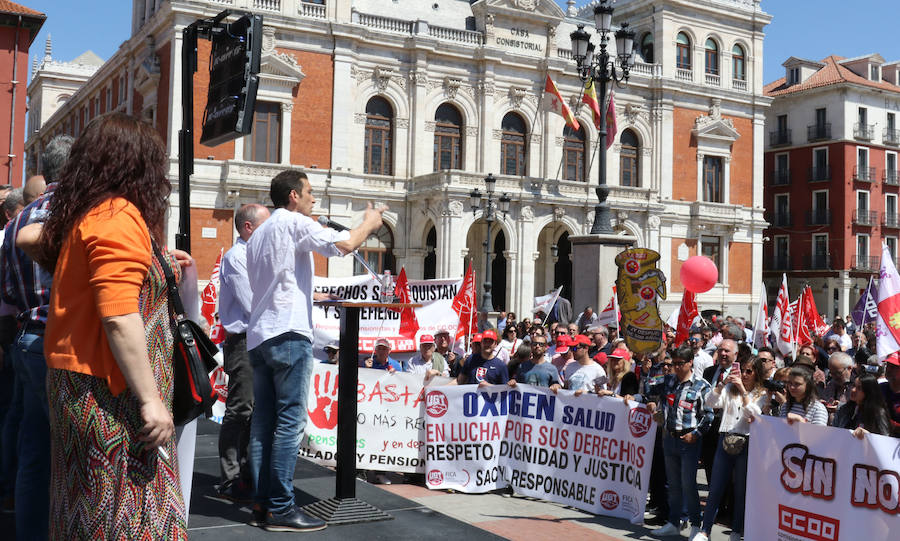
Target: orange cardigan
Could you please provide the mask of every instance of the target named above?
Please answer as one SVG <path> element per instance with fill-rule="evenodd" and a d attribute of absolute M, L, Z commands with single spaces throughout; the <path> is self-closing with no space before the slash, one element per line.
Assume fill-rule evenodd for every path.
<path fill-rule="evenodd" d="M 126 383 L 110 348 L 101 318 L 139 312 L 139 295 L 153 258 L 150 235 L 145 222 L 135 206 L 123 198 L 114 198 L 103 202 L 91 210 L 69 234 L 63 243 L 54 273 L 44 347 L 48 367 L 87 374 L 106 380 L 112 393 L 117 395 L 126 389 Z"/>

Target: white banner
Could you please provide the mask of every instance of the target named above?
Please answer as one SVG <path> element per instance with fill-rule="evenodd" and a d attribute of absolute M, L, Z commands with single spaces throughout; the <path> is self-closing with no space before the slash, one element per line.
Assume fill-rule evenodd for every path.
<path fill-rule="evenodd" d="M 452 301 L 462 284 L 462 278 L 439 280 L 409 280 L 411 302 L 424 305 L 414 310 L 419 326 L 418 335 L 435 333 L 442 328 L 454 333 L 459 323 L 459 317 L 452 309 Z M 359 353 L 373 352 L 375 340 L 385 338 L 391 342 L 393 352 L 412 352 L 417 350 L 417 339 L 401 336 L 399 332 L 400 322 L 400 312 L 377 308 L 362 308 L 360 316 Z M 370 275 L 345 278 L 314 278 L 314 292 L 332 293 L 342 300 L 376 302 L 380 300 L 381 285 Z M 339 340 L 340 326 L 340 312 L 335 306 L 314 306 L 312 315 L 314 331 L 314 355 L 321 360 L 325 358 L 322 350 L 325 345 Z"/>
<path fill-rule="evenodd" d="M 622 400 L 588 394 L 576 397 L 569 390 L 554 394 L 545 388 L 520 385 L 513 389 L 505 385 L 481 387 L 465 385 L 426 388 L 426 432 L 425 455 L 428 487 L 435 489 L 452 489 L 469 493 L 481 493 L 511 485 L 517 493 L 569 505 L 592 513 L 629 519 L 634 524 L 642 524 L 656 431 L 649 412 L 644 406 L 628 407 Z"/>
<path fill-rule="evenodd" d="M 389 373 L 383 370 L 360 368 L 357 386 L 357 468 L 408 473 L 424 473 L 424 442 L 425 438 L 423 376 L 404 373 Z M 317 362 L 310 384 L 308 403 L 309 419 L 301 445 L 300 456 L 325 466 L 336 466 L 335 456 L 337 436 L 338 386 L 338 366 Z M 432 380 L 437 385 L 446 384 L 450 379 L 437 377 Z"/>
<path fill-rule="evenodd" d="M 853 437 L 848 430 L 797 423 L 789 426 L 784 419 L 763 416 L 751 425 L 747 484 L 747 517 L 744 538 L 750 540 L 821 541 L 885 539 L 896 538 L 900 526 L 898 498 L 900 494 L 900 439 L 874 435 L 867 436 L 862 440 Z"/>

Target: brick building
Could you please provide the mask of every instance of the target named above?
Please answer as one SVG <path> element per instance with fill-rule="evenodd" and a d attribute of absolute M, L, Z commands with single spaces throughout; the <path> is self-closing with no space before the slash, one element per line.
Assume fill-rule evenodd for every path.
<path fill-rule="evenodd" d="M 197 145 L 192 190 L 192 243 L 203 277 L 221 247 L 230 247 L 235 234 L 231 225 L 235 207 L 248 202 L 268 202 L 269 180 L 286 166 L 308 173 L 318 200 L 315 212 L 352 225 L 369 201 L 389 204 L 385 227 L 360 250 L 376 267 L 398 271 L 404 265 L 411 278 L 462 276 L 468 258 L 480 272 L 484 267 L 482 243 L 487 233 L 481 213 L 470 213 L 469 194 L 490 172 L 497 176 L 497 195 L 508 193 L 513 203 L 491 233 L 494 305 L 527 312 L 535 295 L 572 281 L 569 236 L 590 232 L 598 174 L 597 135 L 587 108 L 577 106 L 581 87 L 571 56 L 569 35 L 580 23 L 592 28 L 592 6 L 561 8 L 551 0 L 390 0 L 238 0 L 182 1 L 135 0 L 131 38 L 33 132 L 28 147 L 34 153 L 55 133 L 77 133 L 91 117 L 113 109 L 129 111 L 154 124 L 169 145 L 173 186 L 170 241 L 177 225 L 177 133 L 181 123 L 181 29 L 199 17 L 210 17 L 226 7 L 255 10 L 264 16 L 262 73 L 253 135 L 212 149 Z M 608 180 L 616 230 L 661 253 L 660 267 L 669 278 L 668 310 L 680 303 L 682 288 L 677 274 L 682 261 L 699 252 L 714 258 L 721 269 L 720 283 L 699 298 L 700 305 L 747 317 L 757 298 L 762 270 L 764 117 L 770 100 L 762 94 L 762 29 L 771 19 L 754 0 L 618 0 L 614 23 L 626 19 L 637 32 L 638 56 L 627 88 L 615 90 L 619 132 L 608 156 Z M 563 119 L 540 108 L 541 94 L 548 73 L 574 106 L 583 131 L 566 132 Z M 195 87 L 195 135 L 205 102 L 209 45 L 201 41 Z M 320 262 L 320 272 L 339 277 L 359 272 L 350 258 Z M 40 81 L 45 69 L 39 65 L 33 80 Z M 30 99 L 40 100 L 37 81 Z"/>
<path fill-rule="evenodd" d="M 765 254 L 765 279 L 770 292 L 777 288 L 783 271 L 787 273 L 792 295 L 808 282 L 813 289 L 817 306 L 829 316 L 848 314 L 860 292 L 879 269 L 882 241 L 888 245 L 896 258 L 900 222 L 898 218 L 898 152 L 900 141 L 900 61 L 887 62 L 878 53 L 847 59 L 831 55 L 820 62 L 791 57 L 784 63 L 785 77 L 766 85 L 765 94 L 775 99 L 767 115 L 768 138 L 765 155 L 767 220 L 772 224 L 765 234 L 772 240 Z"/>
<path fill-rule="evenodd" d="M 26 89 L 23 83 L 27 77 L 29 48 L 46 19 L 45 14 L 7 0 L 0 0 L 0 82 L 0 89 L 0 127 L 0 148 L 7 151 L 7 155 L 0 163 L 0 183 L 21 187 L 23 180 L 24 150 L 26 126 Z"/>

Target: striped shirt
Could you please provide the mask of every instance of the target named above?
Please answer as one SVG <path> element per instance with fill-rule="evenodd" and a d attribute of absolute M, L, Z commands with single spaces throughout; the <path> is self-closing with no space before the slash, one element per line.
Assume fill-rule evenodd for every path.
<path fill-rule="evenodd" d="M 20 229 L 32 223 L 45 221 L 52 193 L 56 186 L 55 182 L 49 185 L 45 193 L 27 206 L 6 225 L 5 235 L 0 253 L 0 293 L 4 302 L 16 307 L 18 312 L 17 320 L 22 323 L 33 322 L 42 327 L 46 325 L 52 279 L 52 274 L 47 272 L 22 251 L 14 246 Z"/>
<path fill-rule="evenodd" d="M 662 382 L 650 385 L 647 394 L 651 396 L 661 396 L 665 400 L 659 404 L 665 415 L 665 427 L 668 432 L 690 430 L 702 435 L 710 428 L 714 418 L 714 412 L 706 403 L 706 397 L 711 389 L 710 384 L 704 380 L 693 377 L 680 383 L 674 374 L 665 375 Z"/>
<path fill-rule="evenodd" d="M 794 413 L 806 419 L 811 424 L 826 426 L 828 425 L 828 413 L 826 407 L 818 401 L 814 400 L 810 404 L 808 409 L 805 409 L 801 403 L 794 403 L 788 411 L 788 404 L 781 405 L 780 417 L 787 417 L 787 413 Z"/>

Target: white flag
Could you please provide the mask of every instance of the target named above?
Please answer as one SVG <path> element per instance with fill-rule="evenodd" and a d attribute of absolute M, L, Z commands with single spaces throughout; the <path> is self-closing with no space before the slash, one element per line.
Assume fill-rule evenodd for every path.
<path fill-rule="evenodd" d="M 558 289 L 546 295 L 534 298 L 534 308 L 532 309 L 532 313 L 536 313 L 540 311 L 544 312 L 544 314 L 549 315 L 552 308 L 561 294 L 562 287 L 561 285 Z"/>
<path fill-rule="evenodd" d="M 900 279 L 890 251 L 887 245 L 883 243 L 883 248 L 879 278 L 877 301 L 878 313 L 876 320 L 876 345 L 878 359 L 883 362 L 886 357 L 900 349 Z"/>
<path fill-rule="evenodd" d="M 788 290 L 786 274 L 783 274 L 783 281 L 779 291 L 776 303 L 775 310 L 770 323 L 770 328 L 772 333 L 775 337 L 775 344 L 777 349 L 783 354 L 791 353 L 793 348 L 792 323 L 790 316 L 790 303 L 788 295 Z"/>
<path fill-rule="evenodd" d="M 598 315 L 597 324 L 615 327 L 618 327 L 618 308 L 616 287 L 615 284 L 612 288 L 613 290 L 612 297 L 606 306 Z"/>
<path fill-rule="evenodd" d="M 753 346 L 758 349 L 763 347 L 768 346 L 768 336 L 770 331 L 768 324 L 769 319 L 768 315 L 767 298 L 767 294 L 765 284 L 762 284 L 757 316 L 754 327 L 752 339 Z"/>

